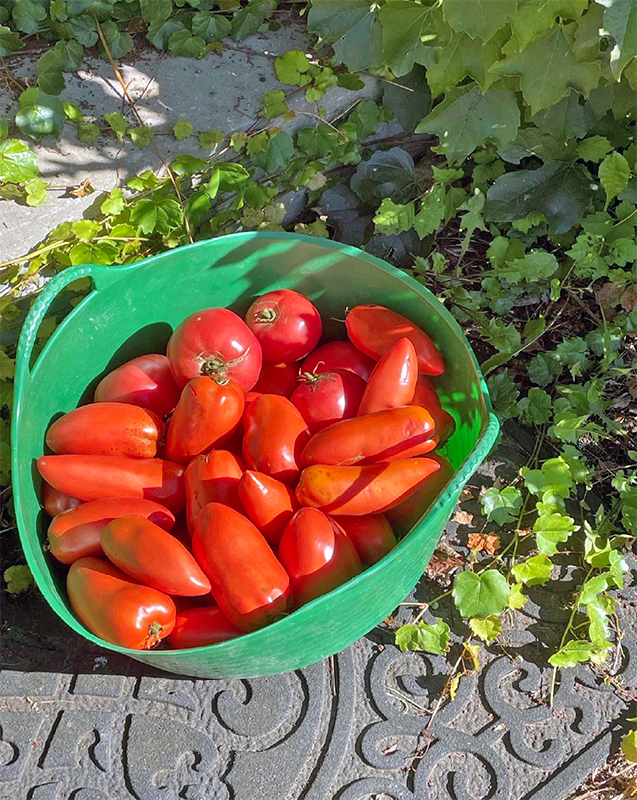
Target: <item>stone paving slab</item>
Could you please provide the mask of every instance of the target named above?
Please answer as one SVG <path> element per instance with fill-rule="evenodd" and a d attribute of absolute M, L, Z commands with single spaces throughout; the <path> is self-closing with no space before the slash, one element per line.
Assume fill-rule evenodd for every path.
<path fill-rule="evenodd" d="M 0 687 L 0 797 L 28 800 L 354 800 L 561 800 L 617 748 L 628 699 L 586 666 L 563 672 L 552 710 L 547 701 L 551 671 L 545 659 L 561 635 L 568 613 L 565 608 L 578 576 L 566 567 L 558 583 L 532 589 L 528 605 L 506 624 L 501 643 L 482 650 L 482 672 L 462 677 L 456 698 L 431 715 L 447 677 L 448 663 L 443 657 L 398 651 L 387 628 L 378 628 L 335 657 L 291 673 L 252 680 L 194 680 L 163 674 L 86 642 L 62 625 L 37 592 L 4 603 Z M 481 523 L 476 492 L 499 476 L 509 480 L 529 454 L 520 430 L 513 439 L 505 434 L 498 448 L 470 481 L 475 500 L 462 504 L 475 517 L 471 528 L 452 517 L 444 539 L 465 556 L 467 533 Z M 635 591 L 629 588 L 620 595 L 618 609 L 625 634 L 612 669 L 627 691 L 637 685 L 637 639 L 635 635 Z M 417 601 L 440 594 L 441 587 L 424 578 L 411 596 Z M 445 613 L 457 643 L 463 624 L 448 606 Z M 411 610 L 398 608 L 392 625 L 408 620 Z M 631 575 L 637 565 L 630 557 Z"/>

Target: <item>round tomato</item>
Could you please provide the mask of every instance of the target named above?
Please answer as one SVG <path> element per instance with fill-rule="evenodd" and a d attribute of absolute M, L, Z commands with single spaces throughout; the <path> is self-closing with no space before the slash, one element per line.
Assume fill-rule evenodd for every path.
<path fill-rule="evenodd" d="M 430 379 L 424 375 L 419 375 L 412 403 L 421 406 L 427 409 L 434 420 L 436 432 L 442 444 L 455 432 L 455 422 L 452 416 L 443 409 L 434 386 Z"/>
<path fill-rule="evenodd" d="M 235 380 L 206 377 L 200 377 L 190 380 L 184 388 L 180 399 L 169 423 L 166 444 L 166 452 L 169 460 L 185 464 L 191 459 L 221 444 L 229 438 L 240 423 L 244 408 L 245 398 L 243 390 Z"/>
<path fill-rule="evenodd" d="M 287 574 L 263 536 L 249 520 L 228 506 L 218 503 L 209 503 L 201 512 L 193 540 L 193 552 L 198 562 L 210 580 L 214 597 L 222 611 L 234 625 L 244 631 L 250 631 L 263 627 L 288 608 L 290 603 L 290 582 Z"/>
<path fill-rule="evenodd" d="M 387 517 L 381 514 L 358 516 L 336 516 L 332 519 L 341 526 L 354 545 L 362 563 L 369 566 L 377 562 L 393 549 L 396 544 L 396 538 Z"/>
<path fill-rule="evenodd" d="M 72 497 L 61 492 L 43 480 L 42 483 L 42 504 L 47 514 L 52 518 L 64 512 L 77 507 L 85 501 Z"/>
<path fill-rule="evenodd" d="M 259 378 L 255 386 L 253 391 L 263 394 L 277 394 L 289 398 L 297 387 L 299 375 L 299 367 L 298 363 L 273 363 L 264 361 Z"/>
<path fill-rule="evenodd" d="M 194 535 L 197 519 L 202 508 L 210 502 L 218 502 L 229 506 L 242 513 L 243 509 L 238 490 L 239 483 L 244 471 L 244 465 L 240 458 L 225 450 L 214 450 L 207 454 L 199 456 L 193 459 L 187 467 L 184 476 L 186 497 L 188 526 L 191 536 Z"/>
<path fill-rule="evenodd" d="M 242 631 L 233 625 L 218 606 L 205 606 L 181 611 L 177 614 L 175 625 L 172 632 L 167 639 L 167 644 L 174 649 L 185 649 L 212 645 L 241 635 Z"/>
<path fill-rule="evenodd" d="M 107 374 L 95 388 L 94 402 L 113 402 L 126 403 L 146 408 L 163 418 L 173 411 L 179 399 L 180 391 L 172 376 L 168 359 L 164 354 L 146 354 L 133 359 Z"/>
<path fill-rule="evenodd" d="M 361 571 L 361 563 L 353 543 L 340 526 L 316 508 L 303 508 L 296 512 L 286 527 L 279 546 L 278 556 L 290 578 L 294 608 L 297 608 L 343 584 Z"/>
<path fill-rule="evenodd" d="M 136 583 L 120 570 L 105 560 L 89 557 L 80 559 L 72 564 L 67 575 L 67 592 L 73 610 L 78 618 L 93 634 L 117 646 L 140 650 L 151 649 L 172 631 L 175 623 L 175 605 L 169 596 L 152 588 Z"/>
<path fill-rule="evenodd" d="M 134 405 L 120 403 L 102 402 L 79 407 L 65 414 L 54 422 L 49 428 L 46 435 L 46 444 L 56 454 L 69 454 L 107 456 L 127 456 L 131 458 L 151 458 L 156 455 L 158 443 L 164 433 L 164 423 L 155 413 Z"/>
<path fill-rule="evenodd" d="M 298 508 L 298 504 L 291 488 L 264 473 L 248 470 L 242 475 L 238 488 L 239 497 L 247 515 L 254 524 L 273 547 L 277 546 L 287 523 Z"/>
<path fill-rule="evenodd" d="M 358 410 L 358 416 L 411 404 L 413 399 L 418 377 L 418 365 L 416 351 L 411 341 L 406 337 L 399 340 L 380 358 L 371 374 Z"/>
<path fill-rule="evenodd" d="M 183 387 L 191 379 L 203 375 L 234 379 L 246 392 L 253 388 L 261 371 L 262 357 L 260 344 L 245 322 L 233 312 L 225 308 L 211 308 L 194 313 L 181 322 L 168 341 L 167 352 L 172 374 L 178 386 Z"/>
<path fill-rule="evenodd" d="M 394 530 L 401 535 L 408 533 L 434 502 L 453 475 L 453 468 L 447 459 L 437 454 L 432 453 L 428 458 L 436 461 L 440 468 L 424 482 L 418 488 L 411 496 L 387 512 L 387 517 Z"/>
<path fill-rule="evenodd" d="M 103 529 L 101 539 L 102 549 L 111 562 L 136 581 L 170 595 L 185 596 L 197 596 L 209 594 L 211 588 L 210 583 L 193 557 L 186 547 L 170 534 L 144 517 L 132 515 L 116 518 Z"/>
<path fill-rule="evenodd" d="M 444 360 L 430 337 L 420 328 L 407 318 L 383 306 L 374 304 L 365 304 L 351 308 L 346 317 L 346 326 L 349 338 L 354 345 L 365 354 L 377 360 L 399 339 L 406 337 L 412 341 L 417 352 L 419 371 L 427 375 L 441 375 L 445 369 Z"/>
<path fill-rule="evenodd" d="M 318 342 L 322 333 L 322 322 L 319 312 L 309 300 L 298 292 L 286 288 L 269 292 L 257 298 L 246 313 L 246 322 L 261 344 L 264 360 L 276 363 L 283 362 L 293 362 L 305 357 L 312 351 Z"/>
<path fill-rule="evenodd" d="M 301 373 L 318 373 L 327 372 L 338 369 L 343 369 L 354 373 L 367 382 L 376 362 L 371 358 L 365 355 L 350 342 L 345 340 L 337 340 L 322 345 L 314 350 L 303 362 L 301 366 Z"/>
<path fill-rule="evenodd" d="M 366 385 L 364 380 L 354 373 L 346 370 L 339 369 L 318 373 L 302 373 L 301 382 L 290 398 L 305 420 L 312 434 L 336 422 L 356 416 Z"/>

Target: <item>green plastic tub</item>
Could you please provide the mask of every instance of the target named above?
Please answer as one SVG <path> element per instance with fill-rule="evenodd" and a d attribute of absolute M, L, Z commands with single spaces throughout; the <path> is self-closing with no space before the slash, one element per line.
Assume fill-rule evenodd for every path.
<path fill-rule="evenodd" d="M 31 308 L 20 337 L 17 360 L 13 420 L 13 480 L 16 515 L 22 545 L 35 580 L 50 606 L 76 633 L 97 644 L 163 670 L 202 678 L 263 676 L 301 668 L 344 649 L 375 626 L 401 602 L 422 575 L 467 480 L 491 450 L 499 429 L 476 358 L 456 320 L 427 289 L 390 265 L 351 246 L 307 236 L 283 233 L 258 232 L 237 234 L 181 247 L 130 265 L 109 267 L 90 265 L 68 268 L 49 283 Z M 447 410 L 455 417 L 458 429 L 442 451 L 457 472 L 429 511 L 385 558 L 349 582 L 268 627 L 222 644 L 195 649 L 140 651 L 117 647 L 93 635 L 72 614 L 65 591 L 64 571 L 58 569 L 44 551 L 47 519 L 39 504 L 40 482 L 34 462 L 44 451 L 45 432 L 54 417 L 92 399 L 93 388 L 104 374 L 139 354 L 164 351 L 171 332 L 185 316 L 209 306 L 228 306 L 242 316 L 256 295 L 281 286 L 296 289 L 315 302 L 326 322 L 324 340 L 346 337 L 343 321 L 347 308 L 365 302 L 381 303 L 411 318 L 430 334 L 446 359 L 446 374 L 434 380 Z M 81 277 L 90 277 L 94 289 L 75 307 L 54 332 L 34 364 L 30 364 L 38 330 L 50 304 L 64 287 Z"/>

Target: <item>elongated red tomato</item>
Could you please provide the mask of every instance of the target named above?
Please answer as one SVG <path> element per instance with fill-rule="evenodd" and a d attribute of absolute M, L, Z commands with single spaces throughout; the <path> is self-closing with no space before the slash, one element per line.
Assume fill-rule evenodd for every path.
<path fill-rule="evenodd" d="M 191 537 L 194 533 L 197 519 L 202 508 L 210 502 L 218 502 L 229 506 L 242 513 L 243 509 L 238 490 L 239 483 L 244 471 L 244 465 L 240 458 L 225 450 L 214 450 L 207 454 L 194 458 L 187 467 L 184 475 L 186 498 L 188 527 Z"/>
<path fill-rule="evenodd" d="M 107 498 L 88 502 L 60 514 L 53 519 L 47 533 L 50 553 L 60 562 L 70 564 L 82 557 L 103 555 L 101 536 L 105 527 L 115 518 L 132 514 L 144 517 L 165 530 L 171 530 L 176 521 L 174 515 L 164 507 L 152 501 L 139 498 Z"/>
<path fill-rule="evenodd" d="M 302 452 L 302 463 L 307 466 L 319 464 L 338 466 L 347 466 L 361 463 L 366 464 L 399 459 L 427 452 L 436 445 L 430 441 L 434 433 L 434 422 L 429 413 L 419 406 L 407 406 L 400 408 L 390 409 L 337 423 L 315 434 Z"/>
<path fill-rule="evenodd" d="M 248 469 L 263 472 L 285 483 L 292 483 L 300 473 L 300 455 L 311 436 L 304 420 L 294 405 L 287 399 L 277 395 L 261 395 L 252 402 L 244 417 L 243 459 Z"/>
<path fill-rule="evenodd" d="M 419 371 L 427 375 L 441 375 L 445 369 L 444 360 L 429 335 L 407 318 L 383 306 L 374 304 L 364 304 L 352 308 L 347 315 L 346 324 L 348 335 L 353 344 L 365 354 L 377 360 L 399 339 L 406 337 L 412 341 L 417 352 Z"/>
<path fill-rule="evenodd" d="M 47 514 L 53 518 L 59 514 L 81 505 L 83 501 L 65 494 L 56 489 L 47 482 L 43 480 L 42 485 L 42 504 Z"/>
<path fill-rule="evenodd" d="M 264 473 L 248 470 L 242 476 L 238 486 L 239 497 L 247 515 L 254 524 L 273 547 L 277 546 L 288 522 L 298 507 L 295 495 L 291 488 Z"/>
<path fill-rule="evenodd" d="M 335 467 L 331 466 L 311 466 L 302 471 L 296 490 L 297 499 L 302 505 L 320 509 L 326 513 L 336 515 L 361 515 L 381 513 L 399 504 L 410 496 L 415 489 L 441 468 L 440 464 L 432 458 L 415 458 L 366 466 Z"/>
<path fill-rule="evenodd" d="M 428 457 L 439 464 L 439 469 L 435 473 L 419 486 L 417 490 L 408 498 L 398 505 L 387 512 L 387 517 L 394 530 L 400 535 L 408 533 L 434 502 L 453 475 L 453 468 L 447 459 L 437 454 L 432 454 Z"/>
<path fill-rule="evenodd" d="M 336 422 L 355 416 L 365 389 L 365 381 L 353 372 L 339 369 L 321 373 L 302 373 L 300 384 L 290 398 L 305 420 L 312 434 Z"/>
<path fill-rule="evenodd" d="M 104 376 L 95 389 L 94 402 L 115 402 L 131 404 L 150 410 L 159 416 L 164 417 L 173 411 L 179 399 L 180 391 L 172 376 L 168 359 L 164 354 L 146 354 L 131 360 Z"/>
<path fill-rule="evenodd" d="M 115 519 L 106 526 L 102 534 L 101 541 L 103 550 L 112 563 L 136 581 L 170 595 L 185 596 L 198 596 L 208 594 L 211 589 L 210 583 L 187 548 L 168 532 L 141 516 L 130 515 Z"/>
<path fill-rule="evenodd" d="M 261 344 L 264 361 L 277 362 L 293 362 L 305 357 L 312 351 L 318 342 L 322 333 L 322 322 L 319 312 L 309 300 L 298 292 L 288 289 L 282 289 L 268 292 L 256 299 L 246 313 L 246 322 Z"/>
<path fill-rule="evenodd" d="M 444 443 L 455 432 L 455 422 L 452 416 L 443 409 L 436 391 L 433 384 L 427 376 L 419 374 L 413 399 L 413 404 L 421 406 L 427 409 L 434 420 L 437 434 L 441 443 Z"/>
<path fill-rule="evenodd" d="M 262 360 L 261 346 L 252 332 L 241 318 L 227 308 L 211 308 L 194 313 L 181 322 L 172 334 L 167 347 L 167 354 L 173 376 L 178 386 L 183 387 L 190 379 L 204 375 L 234 379 L 246 392 L 253 388 L 259 376 Z"/>
<path fill-rule="evenodd" d="M 46 444 L 56 454 L 69 454 L 107 456 L 126 456 L 132 458 L 151 458 L 156 455 L 158 442 L 164 432 L 164 423 L 156 414 L 141 407 L 122 403 L 109 403 L 103 402 L 79 407 L 65 414 L 54 422 L 49 428 L 46 435 Z"/>
<path fill-rule="evenodd" d="M 198 562 L 211 582 L 213 595 L 222 611 L 234 625 L 244 631 L 250 631 L 265 626 L 288 608 L 290 603 L 290 582 L 287 574 L 263 536 L 249 520 L 228 506 L 217 503 L 209 503 L 201 512 L 193 540 L 193 552 Z"/>
<path fill-rule="evenodd" d="M 170 420 L 167 437 L 166 450 L 168 459 L 181 463 L 187 463 L 192 458 L 220 445 L 230 437 L 241 421 L 245 402 L 243 390 L 235 380 L 201 377 L 193 379 L 185 386 L 178 404 Z"/>
<path fill-rule="evenodd" d="M 366 565 L 371 565 L 377 562 L 393 549 L 396 544 L 396 538 L 387 517 L 382 514 L 359 516 L 334 516 L 333 519 L 345 532 L 354 545 L 362 563 Z"/>
<path fill-rule="evenodd" d="M 378 411 L 412 404 L 418 377 L 418 366 L 416 350 L 411 341 L 405 337 L 393 344 L 379 360 L 371 374 L 358 409 L 358 417 Z"/>
<path fill-rule="evenodd" d="M 264 361 L 259 378 L 255 386 L 253 391 L 263 394 L 277 394 L 289 398 L 292 394 L 298 385 L 299 369 L 298 363 L 273 363 Z"/>
<path fill-rule="evenodd" d="M 367 382 L 376 362 L 371 358 L 365 355 L 350 342 L 345 340 L 337 340 L 322 345 L 314 350 L 303 362 L 301 366 L 301 372 L 315 374 L 339 369 L 343 369 L 354 373 Z"/>
<path fill-rule="evenodd" d="M 175 625 L 172 632 L 167 639 L 167 644 L 173 649 L 185 649 L 212 645 L 241 635 L 242 631 L 232 624 L 218 606 L 205 606 L 181 611 L 177 614 Z"/>
<path fill-rule="evenodd" d="M 152 588 L 138 584 L 113 565 L 102 559 L 88 557 L 80 559 L 72 564 L 67 575 L 67 591 L 74 613 L 91 632 L 102 639 L 118 646 L 141 650 L 151 649 L 173 630 L 176 613 L 174 603 L 169 596 Z"/>
<path fill-rule="evenodd" d="M 185 505 L 183 478 L 184 468 L 180 465 L 160 459 L 134 459 L 118 456 L 53 455 L 39 457 L 38 470 L 43 478 L 61 492 L 75 495 L 84 501 L 116 497 L 138 497 L 154 501 L 164 506 L 174 513 L 181 511 Z"/>
<path fill-rule="evenodd" d="M 323 595 L 357 575 L 361 570 L 361 563 L 353 543 L 340 526 L 320 511 L 312 508 L 303 508 L 296 512 L 286 527 L 278 549 L 279 558 L 290 578 L 294 608 L 297 608 L 317 597 Z"/>

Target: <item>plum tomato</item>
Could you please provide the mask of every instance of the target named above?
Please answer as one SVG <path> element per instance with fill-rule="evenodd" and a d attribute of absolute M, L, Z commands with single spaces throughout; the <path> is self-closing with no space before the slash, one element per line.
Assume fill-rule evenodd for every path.
<path fill-rule="evenodd" d="M 341 369 L 337 369 L 326 372 L 316 373 L 302 373 L 299 385 L 290 398 L 305 420 L 312 434 L 336 422 L 356 416 L 366 385 L 364 380 L 353 372 Z"/>
<path fill-rule="evenodd" d="M 238 494 L 246 514 L 263 535 L 271 546 L 276 547 L 289 520 L 298 508 L 298 503 L 291 488 L 264 473 L 248 470 L 242 476 L 238 486 Z"/>
<path fill-rule="evenodd" d="M 77 507 L 85 501 L 81 500 L 63 493 L 44 480 L 42 482 L 42 505 L 49 516 L 53 518 L 64 512 Z"/>
<path fill-rule="evenodd" d="M 387 517 L 382 514 L 372 514 L 360 516 L 334 516 L 333 520 L 341 526 L 355 546 L 362 563 L 369 566 L 377 562 L 393 549 L 396 544 L 396 538 Z"/>
<path fill-rule="evenodd" d="M 380 358 L 371 374 L 358 410 L 358 416 L 360 416 L 382 410 L 408 405 L 412 403 L 418 377 L 418 367 L 416 351 L 411 341 L 406 337 L 399 340 Z"/>
<path fill-rule="evenodd" d="M 161 354 L 148 354 L 132 359 L 104 376 L 95 389 L 94 402 L 115 402 L 132 404 L 149 410 L 163 418 L 173 411 L 179 399 L 180 390 L 173 379 L 168 358 Z"/>
<path fill-rule="evenodd" d="M 247 324 L 261 344 L 264 360 L 275 363 L 297 361 L 308 355 L 316 346 L 322 334 L 322 321 L 318 311 L 311 301 L 299 293 L 289 289 L 280 289 L 265 293 L 256 299 L 247 311 L 245 319 Z"/>
<path fill-rule="evenodd" d="M 167 644 L 174 649 L 185 649 L 213 645 L 241 635 L 242 631 L 233 625 L 218 606 L 206 606 L 180 610 L 176 617 L 175 625 L 171 633 L 167 638 Z"/>
<path fill-rule="evenodd" d="M 432 453 L 427 457 L 438 463 L 439 469 L 417 488 L 413 494 L 398 505 L 387 512 L 387 517 L 393 529 L 400 535 L 407 534 L 429 508 L 449 481 L 453 475 L 453 468 L 447 459 L 437 454 Z"/>
<path fill-rule="evenodd" d="M 225 450 L 212 450 L 210 453 L 196 457 L 188 465 L 184 474 L 187 511 L 187 520 L 190 536 L 194 535 L 197 519 L 202 508 L 210 502 L 217 502 L 230 506 L 242 514 L 243 508 L 238 492 L 239 483 L 244 471 L 243 461 L 237 456 Z"/>
<path fill-rule="evenodd" d="M 374 360 L 357 349 L 351 342 L 344 340 L 335 340 L 322 345 L 314 350 L 303 362 L 301 366 L 301 372 L 310 374 L 326 372 L 337 369 L 343 369 L 355 373 L 364 380 L 368 380 L 375 364 Z"/>
<path fill-rule="evenodd" d="M 273 363 L 264 361 L 262 366 L 261 373 L 253 391 L 263 394 L 277 394 L 289 398 L 298 386 L 299 372 L 299 363 Z"/>
<path fill-rule="evenodd" d="M 435 423 L 435 429 L 441 444 L 451 437 L 455 430 L 455 422 L 452 416 L 442 408 L 439 397 L 431 380 L 426 375 L 419 375 L 412 403 L 421 406 L 429 411 Z"/>

